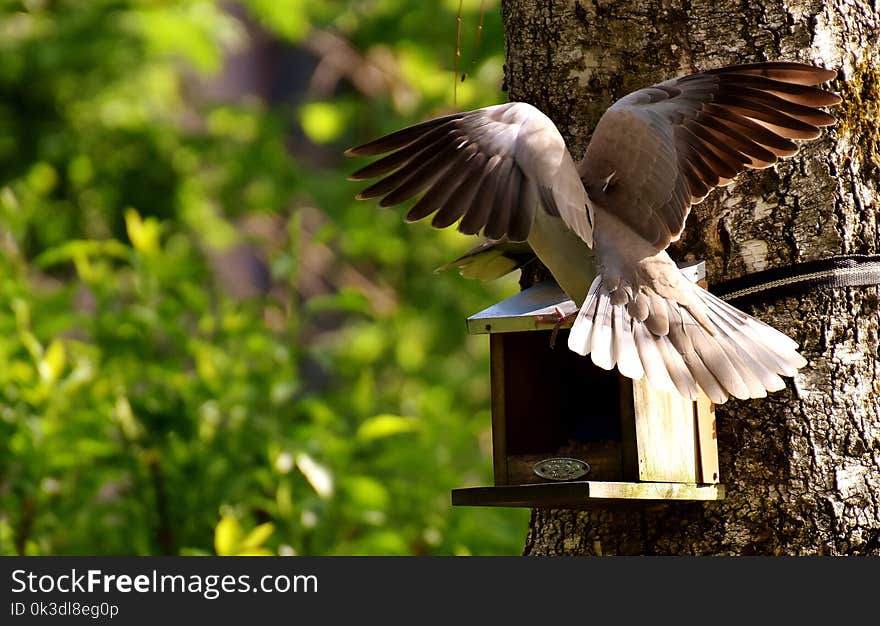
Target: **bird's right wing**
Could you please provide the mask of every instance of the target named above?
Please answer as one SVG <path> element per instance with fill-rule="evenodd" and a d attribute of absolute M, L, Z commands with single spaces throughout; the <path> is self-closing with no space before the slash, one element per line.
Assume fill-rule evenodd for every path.
<path fill-rule="evenodd" d="M 350 175 L 352 181 L 384 177 L 358 194 L 358 200 L 381 197 L 380 206 L 392 206 L 422 195 L 406 216 L 411 222 L 433 215 L 432 226 L 444 229 L 460 220 L 458 230 L 466 234 L 478 234 L 482 229 L 484 237 L 519 242 L 527 240 L 540 204 L 547 213 L 561 218 L 569 228 L 590 245 L 592 241 L 592 221 L 588 213 L 586 193 L 574 163 L 558 130 L 549 118 L 528 103 L 512 102 L 471 111 L 452 114 L 409 127 L 346 151 L 347 156 L 387 155 Z"/>

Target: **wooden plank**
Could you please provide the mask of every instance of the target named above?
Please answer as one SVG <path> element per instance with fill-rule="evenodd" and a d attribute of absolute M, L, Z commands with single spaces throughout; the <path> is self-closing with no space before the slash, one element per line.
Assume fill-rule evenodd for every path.
<path fill-rule="evenodd" d="M 722 485 L 700 485 L 692 483 L 666 482 L 636 482 L 632 483 L 622 482 L 595 482 L 590 484 L 590 497 L 595 498 L 653 500 L 715 500 L 722 499 L 724 495 L 724 489 Z"/>
<path fill-rule="evenodd" d="M 710 501 L 724 499 L 724 485 L 706 485 L 675 483 L 658 483 L 573 481 L 568 482 L 454 489 L 450 494 L 453 506 L 492 506 L 546 508 L 581 508 L 589 506 L 607 506 L 616 503 L 647 501 Z"/>
<path fill-rule="evenodd" d="M 698 399 L 695 405 L 695 419 L 697 434 L 697 447 L 699 475 L 697 481 L 703 483 L 718 483 L 720 479 L 720 470 L 718 457 L 717 434 L 715 411 L 715 406 L 704 393 L 700 392 Z"/>
<path fill-rule="evenodd" d="M 695 417 L 697 436 L 696 441 L 697 445 L 698 465 L 699 474 L 698 481 L 707 484 L 720 482 L 720 469 L 718 457 L 717 434 L 717 429 L 714 404 L 701 390 L 695 405 Z M 708 289 L 708 282 L 704 278 L 696 283 L 704 289 Z"/>
<path fill-rule="evenodd" d="M 621 375 L 618 379 L 618 389 L 620 400 L 621 446 L 622 469 L 620 479 L 628 481 L 633 481 L 639 479 L 639 453 L 637 444 L 635 424 L 635 412 L 632 380 Z"/>
<path fill-rule="evenodd" d="M 651 388 L 645 379 L 633 381 L 633 396 L 639 476 L 640 481 L 693 483 L 698 481 L 694 403 L 676 392 L 666 392 Z"/>
<path fill-rule="evenodd" d="M 506 433 L 506 415 L 504 362 L 504 340 L 503 335 L 494 335 L 490 336 L 490 382 L 493 460 L 494 481 L 496 485 L 508 485 L 509 479 L 507 462 Z"/>
<path fill-rule="evenodd" d="M 576 505 L 581 505 L 589 499 L 590 488 L 588 482 L 563 482 L 542 484 L 487 487 L 476 487 L 451 490 L 451 501 L 453 506 L 494 506 L 517 507 L 536 507 Z"/>

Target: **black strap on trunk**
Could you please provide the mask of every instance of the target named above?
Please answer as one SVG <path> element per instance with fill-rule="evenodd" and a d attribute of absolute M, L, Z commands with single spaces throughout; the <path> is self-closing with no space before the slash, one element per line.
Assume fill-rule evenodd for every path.
<path fill-rule="evenodd" d="M 753 303 L 797 294 L 819 287 L 829 287 L 836 288 L 860 286 L 875 286 L 880 284 L 880 255 L 843 255 L 821 260 L 805 262 L 761 271 L 711 285 L 709 291 L 725 301 L 732 301 Z"/>

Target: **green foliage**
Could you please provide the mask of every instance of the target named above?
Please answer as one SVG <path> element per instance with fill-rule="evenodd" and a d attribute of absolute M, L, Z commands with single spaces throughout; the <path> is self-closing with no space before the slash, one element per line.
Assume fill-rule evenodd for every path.
<path fill-rule="evenodd" d="M 344 147 L 451 107 L 457 2 L 302 0 L 243 2 L 251 27 L 219 1 L 93 0 L 5 0 L 0 12 L 0 554 L 486 554 L 519 552 L 527 520 L 523 511 L 450 508 L 449 488 L 490 481 L 488 362 L 485 338 L 465 336 L 464 317 L 516 289 L 511 280 L 487 286 L 431 271 L 474 243 L 457 234 L 404 223 L 401 213 L 352 200 L 358 188 L 344 179 L 358 165 L 341 160 Z M 287 46 L 307 45 L 314 32 L 334 33 L 380 74 L 370 88 L 345 75 L 331 90 L 302 92 L 276 105 L 251 96 L 210 97 L 229 56 L 247 49 L 255 24 Z M 465 3 L 459 108 L 503 101 L 499 91 L 502 47 L 498 5 L 488 1 L 482 43 L 474 46 L 480 1 Z M 269 274 L 251 270 L 259 260 Z"/>

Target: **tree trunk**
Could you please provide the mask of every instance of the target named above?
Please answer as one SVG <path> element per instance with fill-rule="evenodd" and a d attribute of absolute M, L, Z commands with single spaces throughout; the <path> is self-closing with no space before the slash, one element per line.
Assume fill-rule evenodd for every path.
<path fill-rule="evenodd" d="M 717 190 L 691 213 L 683 239 L 669 250 L 675 260 L 705 259 L 711 283 L 767 268 L 843 254 L 877 254 L 880 243 L 878 208 L 880 173 L 880 9 L 863 0 L 768 0 L 752 2 L 704 0 L 505 0 L 502 7 L 507 40 L 506 84 L 510 99 L 531 102 L 555 120 L 578 160 L 600 115 L 616 98 L 651 83 L 709 67 L 764 60 L 800 60 L 842 70 L 834 86 L 845 102 L 833 110 L 839 122 L 774 169 L 745 173 L 729 188 Z M 880 361 L 878 357 L 878 288 L 841 289 L 823 288 L 749 307 L 745 310 L 798 340 L 809 363 L 784 389 L 762 400 L 729 401 L 717 409 L 721 478 L 728 491 L 724 501 L 705 503 L 654 503 L 630 509 L 534 510 L 524 554 L 880 554 Z"/>

